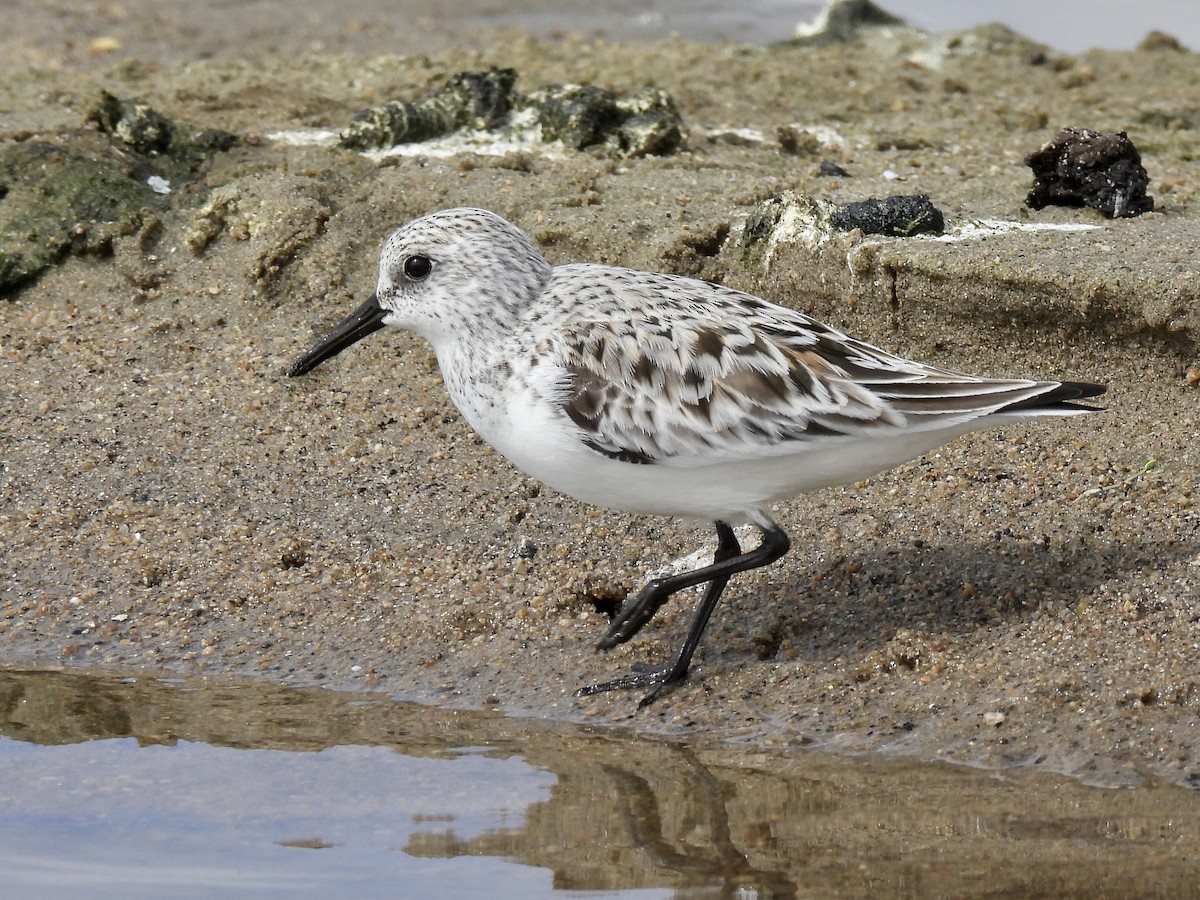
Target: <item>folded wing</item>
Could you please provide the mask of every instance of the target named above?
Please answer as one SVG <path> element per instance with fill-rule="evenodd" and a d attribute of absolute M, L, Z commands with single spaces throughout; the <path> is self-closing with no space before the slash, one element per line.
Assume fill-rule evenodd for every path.
<path fill-rule="evenodd" d="M 1017 417 L 1087 411 L 1071 401 L 1103 393 L 1101 385 L 980 378 L 902 359 L 797 313 L 747 294 L 693 280 L 660 275 L 651 283 L 639 272 L 637 289 L 670 292 L 673 315 L 636 319 L 637 308 L 621 309 L 620 299 L 629 291 L 616 292 L 605 316 L 560 329 L 552 352 L 562 371 L 562 408 L 595 451 L 634 463 L 687 462 L 689 458 L 746 458 L 797 452 L 797 443 L 832 443 L 891 433 L 953 428 L 971 420 L 1002 413 Z"/>

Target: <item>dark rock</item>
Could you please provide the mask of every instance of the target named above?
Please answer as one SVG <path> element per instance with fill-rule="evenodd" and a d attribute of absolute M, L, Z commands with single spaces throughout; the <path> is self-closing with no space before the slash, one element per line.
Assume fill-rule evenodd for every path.
<path fill-rule="evenodd" d="M 229 151 L 239 140 L 236 134 L 220 129 L 206 129 L 196 134 L 193 142 L 199 149 L 221 152 Z"/>
<path fill-rule="evenodd" d="M 849 203 L 833 211 L 829 220 L 832 227 L 840 230 L 847 231 L 857 228 L 867 234 L 878 234 L 904 237 L 919 234 L 941 234 L 945 229 L 944 215 L 934 206 L 926 195 L 897 196 L 881 199 L 872 198 L 865 201 Z"/>
<path fill-rule="evenodd" d="M 454 131 L 458 127 L 454 115 L 439 104 L 431 103 L 413 103 L 406 101 L 393 101 L 383 105 L 363 110 L 356 114 L 348 127 L 340 136 L 340 144 L 348 149 L 361 150 L 429 139 Z"/>
<path fill-rule="evenodd" d="M 617 133 L 618 146 L 629 156 L 666 155 L 678 149 L 687 138 L 687 130 L 669 93 L 657 88 L 648 88 L 627 97 L 618 97 L 616 101 L 617 111 L 622 120 Z"/>
<path fill-rule="evenodd" d="M 513 89 L 517 76 L 515 68 L 493 68 L 480 72 L 461 72 L 451 77 L 440 96 L 449 101 L 455 102 L 462 111 L 460 117 L 466 127 L 489 131 L 504 124 L 513 106 L 515 95 Z"/>
<path fill-rule="evenodd" d="M 112 135 L 139 153 L 147 155 L 167 152 L 172 142 L 173 130 L 171 123 L 163 116 L 147 104 L 123 100 L 104 90 L 97 105 L 88 112 L 87 121 L 96 123 L 104 133 Z"/>
<path fill-rule="evenodd" d="M 561 140 L 565 146 L 577 150 L 608 143 L 630 156 L 661 155 L 676 151 L 686 140 L 687 130 L 668 93 L 652 87 L 624 97 L 594 85 L 548 85 L 524 97 L 512 90 L 518 73 L 512 69 L 492 69 L 480 72 L 462 72 L 451 77 L 444 87 L 424 100 L 415 102 L 400 100 L 359 112 L 339 139 L 344 148 L 362 150 L 428 140 L 462 129 L 495 130 L 510 124 L 513 109 L 534 109 L 545 141 Z"/>
<path fill-rule="evenodd" d="M 1140 155 L 1125 132 L 1103 133 L 1083 128 L 1063 128 L 1049 143 L 1025 157 L 1025 162 L 1034 172 L 1034 184 L 1025 201 L 1030 208 L 1040 209 L 1048 205 L 1087 206 L 1098 210 L 1108 217 L 1129 217 L 1153 210 L 1153 198 L 1146 193 L 1149 177 L 1141 162 Z"/>
<path fill-rule="evenodd" d="M 627 119 L 618 129 L 618 145 L 628 156 L 635 157 L 650 155 L 667 155 L 679 147 L 686 137 L 678 117 L 660 113 L 647 113 Z"/>
<path fill-rule="evenodd" d="M 799 29 L 796 37 L 790 43 L 813 46 L 851 42 L 862 36 L 863 32 L 880 28 L 908 27 L 903 20 L 867 0 L 831 0 L 811 25 Z"/>
<path fill-rule="evenodd" d="M 424 141 L 467 127 L 482 129 L 495 128 L 506 120 L 513 104 L 513 87 L 517 74 L 513 69 L 494 68 L 480 72 L 462 72 L 451 77 L 444 87 L 419 102 L 397 101 L 364 110 L 355 115 L 350 125 L 340 136 L 341 145 L 349 149 L 360 150 L 393 146 L 400 143 Z"/>
<path fill-rule="evenodd" d="M 544 140 L 560 140 L 568 147 L 580 149 L 603 142 L 609 133 L 618 127 L 621 118 L 615 95 L 609 91 L 595 85 L 550 85 L 531 95 L 530 99 L 537 107 Z"/>
<path fill-rule="evenodd" d="M 776 136 L 779 143 L 781 152 L 788 155 L 815 155 L 820 152 L 822 145 L 820 140 L 812 133 L 793 125 L 789 124 L 776 127 Z"/>

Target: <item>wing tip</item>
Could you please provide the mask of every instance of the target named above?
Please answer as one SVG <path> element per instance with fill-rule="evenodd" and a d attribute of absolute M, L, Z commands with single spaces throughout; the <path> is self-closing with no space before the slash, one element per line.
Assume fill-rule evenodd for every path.
<path fill-rule="evenodd" d="M 996 412 L 1027 411 L 1074 411 L 1087 412 L 1102 411 L 1104 408 L 1076 402 L 1104 395 L 1107 390 L 1107 385 L 1088 382 L 1065 381 L 1063 382 L 1046 382 L 1047 390 L 1036 395 L 1002 408 Z"/>

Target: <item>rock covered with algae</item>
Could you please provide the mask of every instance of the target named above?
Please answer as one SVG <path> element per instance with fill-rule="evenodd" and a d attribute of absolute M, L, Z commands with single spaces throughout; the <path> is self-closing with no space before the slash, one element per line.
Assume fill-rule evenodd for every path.
<path fill-rule="evenodd" d="M 103 92 L 85 114 L 81 128 L 0 145 L 0 257 L 0 291 L 20 286 L 70 254 L 109 255 L 117 238 L 136 233 L 153 233 L 159 215 L 170 207 L 168 196 L 176 185 L 198 178 L 212 154 L 229 149 L 238 137 L 217 129 L 202 131 L 172 122 L 149 104 Z"/>
<path fill-rule="evenodd" d="M 420 142 L 465 129 L 497 131 L 513 125 L 513 113 L 530 110 L 545 141 L 561 141 L 568 149 L 579 150 L 609 144 L 628 156 L 665 155 L 676 151 L 686 140 L 687 130 L 670 95 L 658 88 L 647 88 L 626 97 L 596 85 L 550 84 L 523 95 L 515 91 L 516 69 L 493 68 L 482 71 L 463 71 L 452 76 L 443 87 L 419 101 L 398 100 L 359 112 L 340 136 L 341 146 L 356 150 L 380 149 L 403 143 Z"/>
<path fill-rule="evenodd" d="M 340 137 L 341 145 L 349 149 L 361 150 L 383 147 L 406 142 L 417 142 L 444 135 L 463 128 L 493 130 L 506 121 L 513 106 L 515 96 L 513 88 L 517 75 L 515 68 L 492 68 L 481 72 L 461 72 L 451 77 L 444 86 L 423 100 L 413 102 L 400 100 L 360 111 Z"/>

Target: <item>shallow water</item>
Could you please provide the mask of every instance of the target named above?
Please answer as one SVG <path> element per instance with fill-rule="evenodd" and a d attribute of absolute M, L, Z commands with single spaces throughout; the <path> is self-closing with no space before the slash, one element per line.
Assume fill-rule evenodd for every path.
<path fill-rule="evenodd" d="M 139 677 L 72 671 L 3 671 L 0 679 L 0 864 L 8 897 L 328 897 L 545 897 L 573 895 L 636 897 L 951 896 L 1186 896 L 1200 877 L 1200 794 L 1168 785 L 1105 791 L 1044 773 L 986 771 L 900 761 L 835 757 L 804 749 L 787 755 L 733 748 L 703 749 L 625 734 L 475 712 L 429 708 L 369 695 L 241 681 Z"/>

